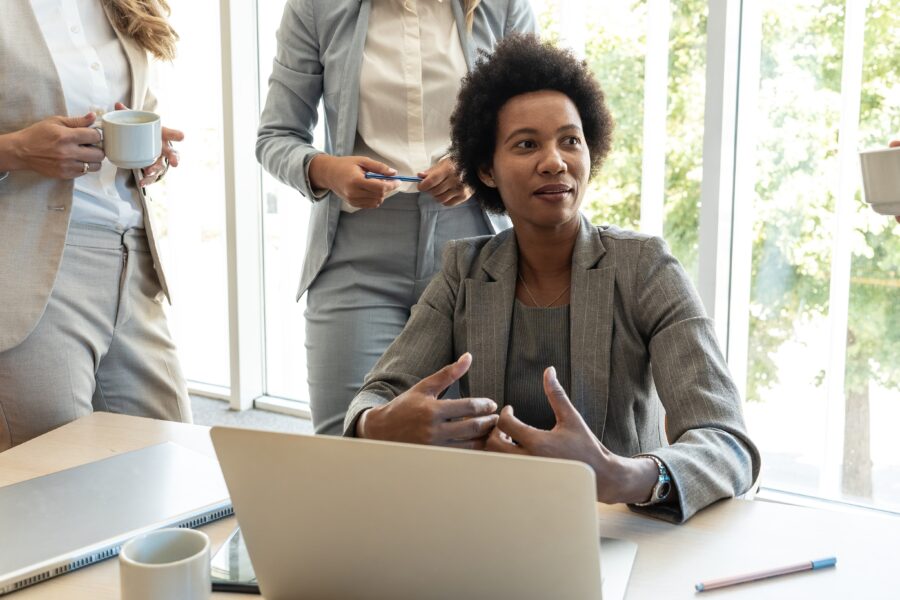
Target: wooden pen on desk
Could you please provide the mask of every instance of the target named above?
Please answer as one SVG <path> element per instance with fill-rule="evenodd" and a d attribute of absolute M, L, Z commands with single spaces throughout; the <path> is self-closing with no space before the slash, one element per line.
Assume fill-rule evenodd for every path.
<path fill-rule="evenodd" d="M 810 561 L 806 561 L 802 563 L 759 571 L 752 573 L 716 579 L 696 584 L 695 588 L 697 592 L 702 592 L 743 583 L 785 575 L 808 570 L 815 570 L 836 566 L 836 557 L 831 557 L 822 559 Z"/>

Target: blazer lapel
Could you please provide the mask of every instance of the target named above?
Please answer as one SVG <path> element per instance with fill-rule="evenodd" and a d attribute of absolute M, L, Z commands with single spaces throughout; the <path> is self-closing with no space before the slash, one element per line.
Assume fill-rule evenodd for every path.
<path fill-rule="evenodd" d="M 573 254 L 571 299 L 570 308 L 570 355 L 573 368 L 571 376 L 571 400 L 598 438 L 602 441 L 607 411 L 610 376 L 610 352 L 613 330 L 612 318 L 615 281 L 615 266 L 597 268 L 599 260 L 606 253 L 597 228 L 582 216 L 582 225 Z"/>
<path fill-rule="evenodd" d="M 138 83 L 145 80 L 148 67 L 148 59 L 145 51 L 137 46 L 132 39 L 122 34 L 116 27 L 107 2 L 101 2 L 107 18 L 125 53 L 129 64 L 131 77 L 131 94 L 128 109 L 143 110 L 143 103 L 144 99 L 140 92 L 146 92 L 146 88 Z"/>
<path fill-rule="evenodd" d="M 469 72 L 474 68 L 474 42 L 471 34 L 466 25 L 464 9 L 462 0 L 456 0 L 451 3 L 462 48 Z"/>
<path fill-rule="evenodd" d="M 354 148 L 359 108 L 359 79 L 371 8 L 371 0 L 360 0 L 359 9 L 356 26 L 347 56 L 347 61 L 342 75 L 335 150 L 338 155 L 347 155 L 352 154 Z"/>
<path fill-rule="evenodd" d="M 488 280 L 466 279 L 466 302 L 468 319 L 466 328 L 467 348 L 473 355 L 473 362 L 468 374 L 470 395 L 491 398 L 502 408 L 504 401 L 504 379 L 502 375 L 506 370 L 507 353 L 516 283 L 518 253 L 514 234 L 511 230 L 504 240 L 482 266 Z"/>

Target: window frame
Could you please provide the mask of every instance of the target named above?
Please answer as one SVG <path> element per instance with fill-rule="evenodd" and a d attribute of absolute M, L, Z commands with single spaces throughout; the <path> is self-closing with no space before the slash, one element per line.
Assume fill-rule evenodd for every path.
<path fill-rule="evenodd" d="M 706 81 L 698 261 L 698 291 L 709 315 L 716 320 L 716 331 L 743 398 L 746 386 L 752 238 L 751 194 L 755 167 L 750 159 L 755 143 L 752 124 L 759 76 L 760 10 L 757 3 L 740 0 L 708 0 Z M 230 388 L 188 382 L 191 393 L 228 400 L 233 411 L 255 407 L 309 418 L 309 400 L 280 398 L 267 395 L 264 285 L 263 193 L 261 169 L 254 152 L 261 103 L 259 79 L 258 0 L 220 0 L 226 227 L 228 274 Z M 868 1 L 845 0 L 845 26 L 841 121 L 839 136 L 840 189 L 833 223 L 835 239 L 830 290 L 831 353 L 826 381 L 828 420 L 822 490 L 823 495 L 838 486 L 843 437 L 844 371 L 850 280 L 850 212 L 859 180 L 856 158 L 865 22 Z M 663 198 L 664 147 L 655 139 L 659 152 L 643 157 L 642 178 L 642 228 L 653 234 L 662 234 Z M 568 27 L 562 41 L 582 55 L 586 33 L 582 12 L 589 9 L 587 2 L 557 3 L 557 18 Z M 855 505 L 763 487 L 758 497 L 803 505 Z M 648 30 L 648 51 L 659 48 L 662 35 L 668 38 L 669 21 Z M 648 108 L 644 124 L 665 123 L 665 99 Z M 646 67 L 652 72 L 666 74 L 666 64 L 656 56 Z M 670 11 L 670 0 L 647 0 L 649 9 Z M 648 81 L 644 88 L 659 93 L 661 82 Z M 894 513 L 875 506 L 866 510 Z"/>

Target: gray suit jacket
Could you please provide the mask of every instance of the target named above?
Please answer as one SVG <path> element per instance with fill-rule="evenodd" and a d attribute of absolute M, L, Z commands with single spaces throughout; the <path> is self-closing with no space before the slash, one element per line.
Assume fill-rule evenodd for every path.
<path fill-rule="evenodd" d="M 0 184 L 0 352 L 16 346 L 29 335 L 43 314 L 53 287 L 62 257 L 70 218 L 74 185 L 72 180 L 51 179 L 32 171 L 13 171 Z M 31 6 L 30 0 L 3 0 L 3 17 L 0 21 L 0 134 L 18 131 L 47 117 L 66 114 L 65 99 L 53 60 Z M 146 52 L 117 31 L 131 69 L 131 108 L 155 111 L 156 100 L 148 88 L 148 60 Z M 154 239 L 150 213 L 147 209 L 148 196 L 142 192 L 144 222 L 156 270 L 163 292 L 169 294 Z M 140 171 L 134 171 L 136 181 L 140 180 Z"/>
<path fill-rule="evenodd" d="M 593 432 L 611 451 L 623 456 L 652 453 L 668 467 L 677 491 L 677 501 L 639 510 L 679 523 L 716 500 L 746 492 L 758 475 L 761 458 L 745 429 L 739 396 L 717 343 L 712 320 L 707 317 L 688 276 L 661 239 L 610 227 L 595 227 L 585 217 L 573 252 L 570 312 L 571 400 Z M 409 323 L 372 370 L 345 417 L 345 434 L 350 434 L 361 411 L 385 403 L 467 351 L 473 353 L 472 367 L 459 383 L 462 397 L 491 397 L 502 407 L 509 334 L 516 285 L 518 252 L 513 229 L 498 234 L 448 243 L 441 272 L 433 279 L 414 308 Z M 659 429 L 663 408 L 668 419 L 669 445 Z"/>
<path fill-rule="evenodd" d="M 306 254 L 297 296 L 298 300 L 313 281 L 329 255 L 340 215 L 341 199 L 332 193 L 315 201 L 307 175 L 309 162 L 320 152 L 312 144 L 319 100 L 323 99 L 325 124 L 325 152 L 339 156 L 353 155 L 358 120 L 359 78 L 372 0 L 288 0 L 277 36 L 278 45 L 265 106 L 261 115 L 256 150 L 257 157 L 265 169 L 278 179 L 314 201 L 308 232 Z M 453 8 L 468 68 L 473 69 L 477 49 L 491 49 L 499 39 L 514 31 L 535 31 L 536 24 L 528 0 L 482 0 L 475 12 L 472 33 L 467 31 L 461 0 L 453 0 Z M 510 226 L 506 216 L 485 214 L 487 224 L 494 233 Z"/>

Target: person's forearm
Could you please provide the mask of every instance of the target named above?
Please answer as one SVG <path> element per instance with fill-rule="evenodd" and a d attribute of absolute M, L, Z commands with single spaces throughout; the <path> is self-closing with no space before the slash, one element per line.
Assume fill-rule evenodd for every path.
<path fill-rule="evenodd" d="M 15 133 L 9 133 L 0 135 L 0 172 L 4 172 L 23 169 L 23 165 L 16 151 Z"/>
<path fill-rule="evenodd" d="M 647 457 L 639 457 L 635 458 L 619 457 L 622 462 L 619 480 L 621 485 L 619 489 L 619 502 L 631 504 L 648 501 L 659 476 L 659 469 L 655 461 Z M 602 491 L 598 490 L 598 497 Z"/>

